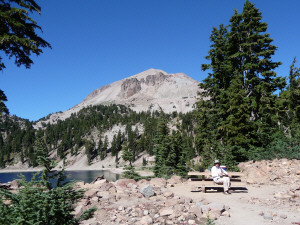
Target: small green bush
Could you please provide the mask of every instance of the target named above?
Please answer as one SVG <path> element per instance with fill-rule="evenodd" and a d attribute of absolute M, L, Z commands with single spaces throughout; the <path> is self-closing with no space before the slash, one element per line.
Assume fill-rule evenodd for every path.
<path fill-rule="evenodd" d="M 26 181 L 25 176 L 21 175 L 22 180 L 18 183 L 21 187 L 15 194 L 7 190 L 0 189 L 0 224 L 5 225 L 21 224 L 24 225 L 42 225 L 46 224 L 50 225 L 72 225 L 79 224 L 80 221 L 91 218 L 96 208 L 92 208 L 84 212 L 79 218 L 75 218 L 74 212 L 75 206 L 79 199 L 83 197 L 84 191 L 83 189 L 77 190 L 73 188 L 73 184 L 65 181 L 64 171 L 56 172 L 52 171 L 55 166 L 54 162 L 46 158 L 40 157 L 40 164 L 45 166 L 40 178 L 37 176 L 41 173 L 36 173 L 29 182 Z M 50 180 L 54 179 L 57 180 L 56 187 L 52 187 Z"/>
<path fill-rule="evenodd" d="M 140 180 L 142 177 L 135 171 L 135 167 L 131 165 L 127 166 L 124 168 L 125 170 L 123 174 L 122 175 L 123 178 L 133 179 L 136 180 Z"/>

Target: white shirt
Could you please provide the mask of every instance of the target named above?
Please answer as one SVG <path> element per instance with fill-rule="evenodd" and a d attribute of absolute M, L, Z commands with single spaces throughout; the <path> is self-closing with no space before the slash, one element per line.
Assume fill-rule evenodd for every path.
<path fill-rule="evenodd" d="M 211 172 L 213 180 L 220 178 L 220 177 L 222 174 L 223 173 L 227 175 L 228 174 L 225 170 L 220 167 L 218 168 L 215 166 L 214 165 L 211 169 Z"/>

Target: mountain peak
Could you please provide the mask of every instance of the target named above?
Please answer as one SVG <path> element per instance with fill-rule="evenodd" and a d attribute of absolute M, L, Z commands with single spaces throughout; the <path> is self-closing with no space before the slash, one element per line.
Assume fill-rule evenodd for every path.
<path fill-rule="evenodd" d="M 60 113 L 52 114 L 49 120 L 50 123 L 56 123 L 59 119 L 64 120 L 84 107 L 102 104 L 106 105 L 115 104 L 120 104 L 125 105 L 138 112 L 142 111 L 162 109 L 165 113 L 170 113 L 174 111 L 185 113 L 194 109 L 197 98 L 197 94 L 199 91 L 199 82 L 183 73 L 175 73 L 169 74 L 162 70 L 152 68 L 132 76 L 123 79 L 97 89 L 87 96 L 83 101 L 67 111 Z"/>
<path fill-rule="evenodd" d="M 151 68 L 135 75 L 131 76 L 130 77 L 130 78 L 137 77 L 141 78 L 149 75 L 155 75 L 160 73 L 164 74 L 168 74 L 168 73 L 162 70 L 158 69 Z"/>

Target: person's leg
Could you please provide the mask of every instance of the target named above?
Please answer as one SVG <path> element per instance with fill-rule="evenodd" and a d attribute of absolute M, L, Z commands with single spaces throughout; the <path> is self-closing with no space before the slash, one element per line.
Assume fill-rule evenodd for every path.
<path fill-rule="evenodd" d="M 215 182 L 219 184 L 223 184 L 224 192 L 225 193 L 227 193 L 228 189 L 228 182 L 226 178 L 228 177 L 222 177 L 224 178 L 220 178 L 215 181 Z"/>
<path fill-rule="evenodd" d="M 222 180 L 223 178 L 223 182 L 224 192 L 228 192 L 230 185 L 230 178 L 228 177 L 223 177 Z"/>

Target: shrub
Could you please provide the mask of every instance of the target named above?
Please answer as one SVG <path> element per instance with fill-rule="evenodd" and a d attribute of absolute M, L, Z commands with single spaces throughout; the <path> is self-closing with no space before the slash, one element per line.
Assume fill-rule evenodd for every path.
<path fill-rule="evenodd" d="M 56 172 L 52 171 L 55 166 L 54 161 L 49 160 L 48 158 L 40 157 L 40 164 L 46 166 L 39 179 L 38 177 L 41 173 L 36 173 L 30 181 L 26 181 L 25 176 L 21 175 L 21 181 L 19 181 L 20 189 L 15 193 L 5 190 L 0 189 L 0 224 L 7 225 L 15 224 L 30 225 L 50 224 L 63 225 L 79 224 L 80 221 L 90 218 L 96 209 L 97 208 L 92 208 L 84 212 L 78 219 L 73 213 L 75 206 L 79 199 L 83 197 L 84 191 L 83 189 L 77 190 L 73 188 L 73 184 L 65 181 L 64 171 Z M 56 184 L 54 188 L 49 180 L 56 180 Z"/>

